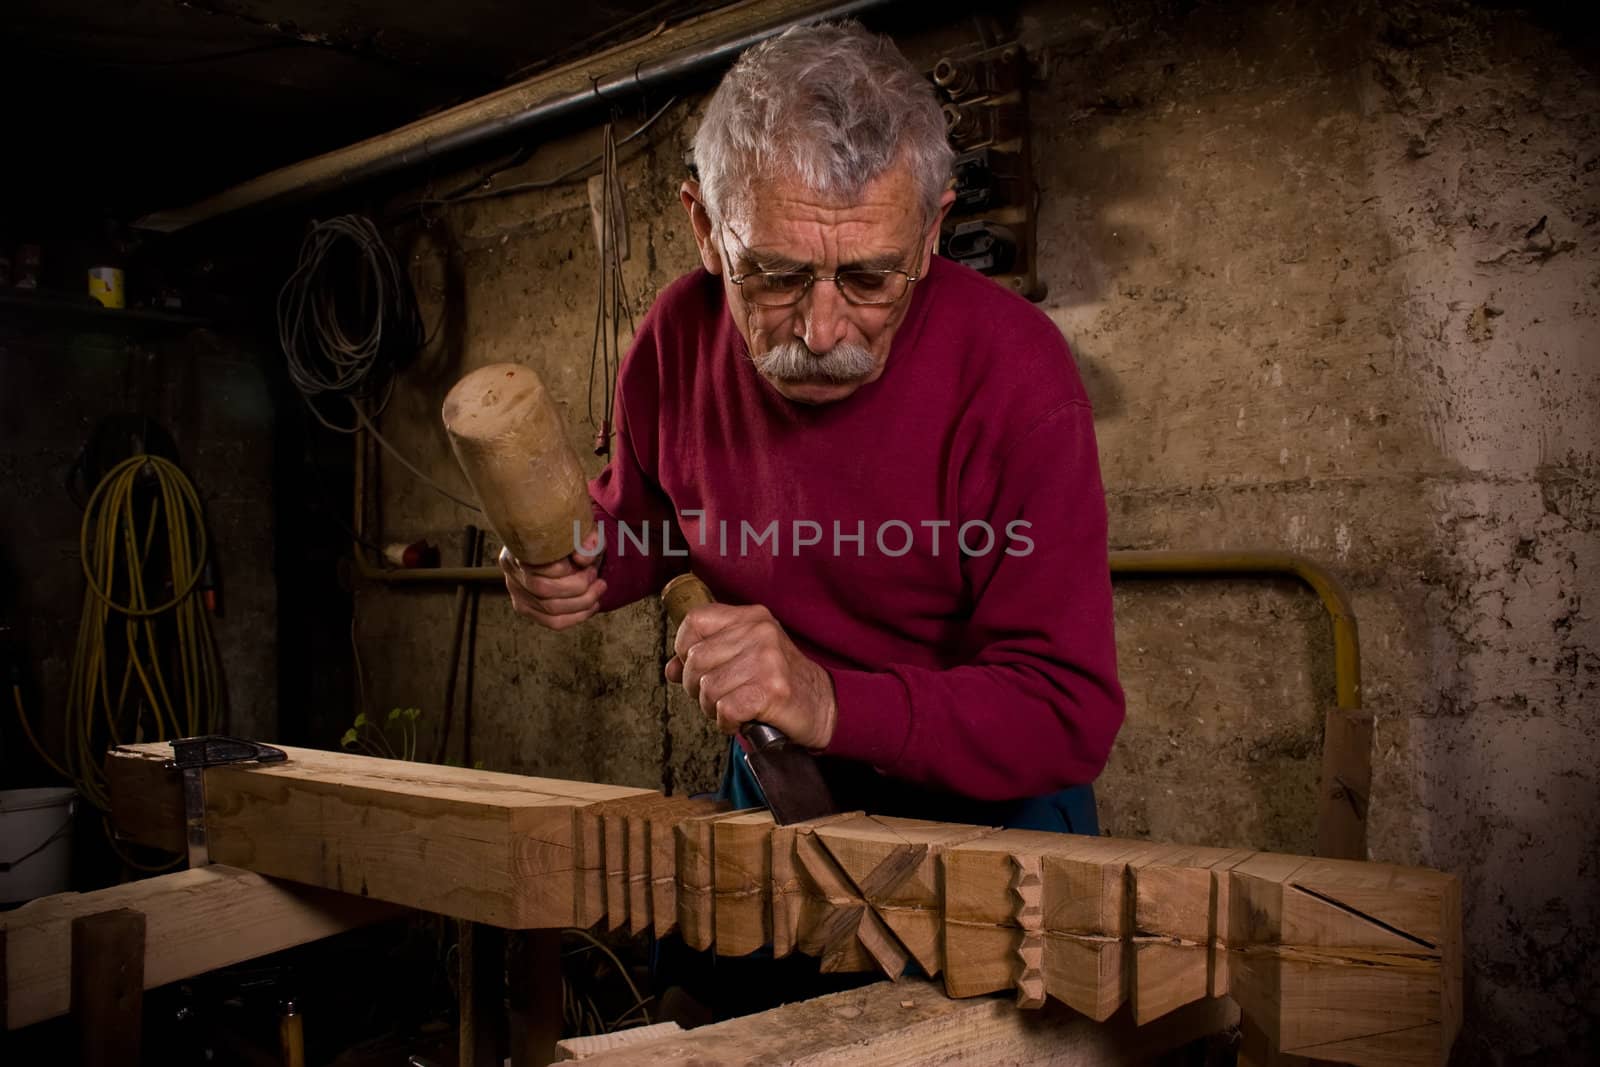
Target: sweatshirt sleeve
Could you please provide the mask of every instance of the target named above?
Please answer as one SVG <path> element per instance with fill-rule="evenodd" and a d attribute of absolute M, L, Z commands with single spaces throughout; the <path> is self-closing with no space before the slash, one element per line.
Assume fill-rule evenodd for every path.
<path fill-rule="evenodd" d="M 994 552 L 966 557 L 962 566 L 972 605 L 961 666 L 940 670 L 891 664 L 883 672 L 832 670 L 838 714 L 828 754 L 871 763 L 887 775 L 993 802 L 1037 796 L 1092 781 L 1103 768 L 1124 717 L 1123 693 L 1117 678 L 1106 534 L 1106 511 L 1089 404 L 1072 400 L 1042 417 L 970 493 L 963 491 L 963 514 L 987 521 L 997 536 Z"/>
<path fill-rule="evenodd" d="M 664 528 L 671 528 L 671 536 L 683 544 L 673 505 L 661 486 L 659 473 L 661 402 L 658 318 L 654 313 L 645 320 L 619 371 L 615 403 L 616 437 L 612 459 L 589 486 L 594 517 L 603 532 L 605 552 L 599 573 L 608 586 L 600 602 L 601 611 L 615 610 L 659 591 L 670 578 L 683 569 L 682 560 L 658 551 Z M 648 536 L 651 551 L 641 551 L 622 533 L 624 525 L 633 537 Z"/>

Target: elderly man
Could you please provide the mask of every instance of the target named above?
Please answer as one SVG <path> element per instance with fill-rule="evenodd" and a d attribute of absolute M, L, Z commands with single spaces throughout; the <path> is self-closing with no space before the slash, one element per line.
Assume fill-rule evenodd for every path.
<path fill-rule="evenodd" d="M 698 178 L 680 191 L 703 267 L 666 288 L 641 326 L 619 377 L 617 454 L 590 488 L 604 540 L 542 569 L 503 562 L 516 611 L 557 630 L 657 592 L 672 575 L 691 568 L 720 600 L 689 615 L 667 670 L 724 733 L 761 719 L 817 753 L 841 808 L 988 824 L 1098 833 L 1089 785 L 1101 770 L 1124 715 L 1113 642 L 1104 503 L 1089 405 L 1062 337 L 1046 316 L 988 279 L 935 256 L 941 221 L 951 205 L 951 151 L 932 88 L 889 42 L 853 24 L 799 27 L 746 51 L 715 92 L 693 144 Z M 759 797 L 736 744 L 723 790 L 741 804 Z"/>

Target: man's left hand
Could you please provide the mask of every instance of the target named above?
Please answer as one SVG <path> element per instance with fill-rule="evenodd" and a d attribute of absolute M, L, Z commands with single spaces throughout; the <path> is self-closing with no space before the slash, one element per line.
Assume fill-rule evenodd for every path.
<path fill-rule="evenodd" d="M 835 693 L 828 671 L 802 654 L 765 607 L 709 604 L 690 611 L 677 632 L 673 657 L 665 671 L 670 682 L 680 682 L 724 734 L 733 734 L 745 721 L 760 720 L 783 732 L 794 743 L 816 751 L 825 748 L 832 736 L 836 715 Z"/>

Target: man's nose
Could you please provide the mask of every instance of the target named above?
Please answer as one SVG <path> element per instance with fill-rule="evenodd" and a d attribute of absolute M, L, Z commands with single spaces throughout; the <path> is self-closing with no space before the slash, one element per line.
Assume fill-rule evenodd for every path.
<path fill-rule="evenodd" d="M 801 315 L 796 325 L 796 332 L 813 353 L 824 354 L 846 338 L 848 327 L 848 305 L 835 282 L 818 279 L 811 287 L 801 305 Z"/>

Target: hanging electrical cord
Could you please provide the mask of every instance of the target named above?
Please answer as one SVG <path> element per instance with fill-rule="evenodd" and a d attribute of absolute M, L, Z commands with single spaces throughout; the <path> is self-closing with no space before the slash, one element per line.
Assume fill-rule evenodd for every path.
<path fill-rule="evenodd" d="M 348 215 L 314 223 L 301 248 L 298 265 L 280 291 L 277 303 L 279 340 L 290 378 L 319 422 L 330 430 L 347 434 L 364 429 L 403 467 L 435 490 L 469 510 L 478 511 L 477 504 L 441 485 L 411 462 L 379 432 L 374 422 L 386 407 L 393 392 L 396 369 L 424 345 L 424 333 L 410 280 L 372 221 L 364 216 Z M 334 421 L 317 405 L 319 397 L 340 397 L 349 405 L 353 418 L 349 424 Z"/>
<path fill-rule="evenodd" d="M 595 455 L 609 456 L 613 424 L 614 391 L 622 357 L 621 322 L 626 315 L 630 337 L 636 330 L 623 276 L 621 246 L 625 235 L 619 231 L 619 217 L 624 215 L 617 168 L 617 147 L 613 125 L 608 123 L 604 129 L 601 161 L 596 306 L 587 395 L 589 424 L 595 429 Z M 597 422 L 595 416 L 595 392 L 598 363 L 603 417 Z"/>
<path fill-rule="evenodd" d="M 86 588 L 65 712 L 64 760 L 54 761 L 37 739 L 17 691 L 13 700 L 26 737 L 48 765 L 73 782 L 84 798 L 104 812 L 111 804 L 100 761 L 106 747 L 136 740 L 152 741 L 217 732 L 224 706 L 220 661 L 200 589 L 207 556 L 206 530 L 197 491 L 178 466 L 155 455 L 135 455 L 115 465 L 95 488 L 87 504 L 79 539 Z M 120 635 L 120 643 L 108 644 L 108 635 Z"/>

